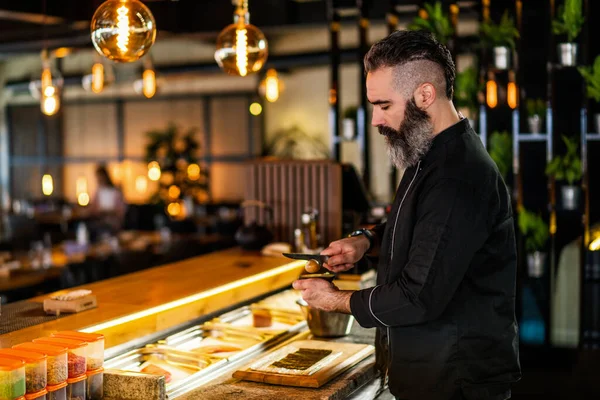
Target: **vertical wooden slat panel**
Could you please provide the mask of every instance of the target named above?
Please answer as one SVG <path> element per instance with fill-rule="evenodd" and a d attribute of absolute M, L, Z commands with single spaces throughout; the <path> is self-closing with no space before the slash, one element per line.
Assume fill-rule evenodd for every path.
<path fill-rule="evenodd" d="M 310 208 L 316 208 L 320 214 L 319 233 L 321 237 L 322 245 L 328 245 L 330 241 L 338 239 L 341 234 L 341 165 L 328 161 L 254 161 L 248 167 L 250 173 L 246 187 L 247 199 L 263 201 L 274 208 L 272 228 L 276 241 L 293 242 L 293 230 L 301 225 L 301 213 Z M 264 212 L 258 212 L 258 222 L 263 223 L 267 222 Z M 253 210 L 248 210 L 248 215 L 252 215 Z"/>

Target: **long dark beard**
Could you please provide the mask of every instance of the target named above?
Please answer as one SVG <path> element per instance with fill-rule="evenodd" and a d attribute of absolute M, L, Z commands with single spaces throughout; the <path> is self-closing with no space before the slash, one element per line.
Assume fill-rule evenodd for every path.
<path fill-rule="evenodd" d="M 418 108 L 413 98 L 406 103 L 404 118 L 398 130 L 384 126 L 378 126 L 379 133 L 385 136 L 387 146 L 388 154 L 393 164 L 399 168 L 404 169 L 416 165 L 421 158 L 427 153 L 431 145 L 433 138 L 433 125 L 429 116 L 426 112 Z"/>

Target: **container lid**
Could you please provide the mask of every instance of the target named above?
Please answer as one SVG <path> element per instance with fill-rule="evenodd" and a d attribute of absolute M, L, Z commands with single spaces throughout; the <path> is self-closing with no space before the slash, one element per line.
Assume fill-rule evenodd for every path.
<path fill-rule="evenodd" d="M 51 334 L 52 337 L 72 338 L 89 342 L 94 342 L 104 340 L 104 334 L 89 333 L 85 333 L 74 331 L 62 331 Z"/>
<path fill-rule="evenodd" d="M 34 393 L 26 394 L 25 395 L 25 399 L 28 400 L 32 400 L 37 399 L 47 394 L 49 392 L 45 389 L 41 389 L 43 390 Z"/>
<path fill-rule="evenodd" d="M 86 374 L 88 377 L 104 372 L 104 368 L 102 367 L 101 367 L 94 370 L 88 370 L 86 373 Z"/>
<path fill-rule="evenodd" d="M 67 386 L 67 382 L 66 381 L 57 385 L 53 385 L 53 386 L 48 385 L 46 388 L 48 392 L 54 392 L 61 389 L 66 387 Z"/>
<path fill-rule="evenodd" d="M 67 347 L 63 346 L 55 345 L 51 345 L 40 343 L 27 342 L 25 343 L 19 344 L 12 347 L 14 349 L 25 350 L 38 353 L 43 354 L 50 356 L 56 356 L 64 354 L 68 351 Z"/>
<path fill-rule="evenodd" d="M 8 358 L 1 358 L 0 356 L 0 371 L 11 371 L 24 367 L 25 364 L 23 360 L 12 359 Z"/>
<path fill-rule="evenodd" d="M 62 338 L 52 337 L 41 337 L 43 338 L 34 339 L 33 342 L 35 343 L 39 343 L 55 345 L 61 345 L 70 349 L 76 349 L 81 348 L 87 346 L 88 342 L 75 339 Z"/>
<path fill-rule="evenodd" d="M 80 382 L 88 378 L 87 377 L 84 373 L 84 375 L 78 377 L 72 378 L 67 379 L 67 383 L 70 384 L 72 384 Z"/>
<path fill-rule="evenodd" d="M 34 352 L 28 351 L 9 348 L 0 349 L 0 357 L 15 359 L 20 359 L 24 361 L 29 364 L 30 363 L 38 363 L 46 359 L 46 355 Z"/>

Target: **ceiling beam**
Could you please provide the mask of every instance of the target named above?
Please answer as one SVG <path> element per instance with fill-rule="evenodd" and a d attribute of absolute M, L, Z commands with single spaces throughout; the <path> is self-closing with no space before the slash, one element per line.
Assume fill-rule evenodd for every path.
<path fill-rule="evenodd" d="M 15 21 L 33 24 L 44 25 L 55 25 L 63 23 L 67 21 L 63 18 L 35 13 L 22 12 L 2 9 L 0 9 L 0 20 L 6 20 Z"/>

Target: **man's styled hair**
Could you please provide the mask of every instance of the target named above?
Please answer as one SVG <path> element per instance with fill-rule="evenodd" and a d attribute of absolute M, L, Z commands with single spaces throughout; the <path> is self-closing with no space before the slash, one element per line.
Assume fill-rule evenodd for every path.
<path fill-rule="evenodd" d="M 453 96 L 455 75 L 455 66 L 449 51 L 445 46 L 441 44 L 429 33 L 422 31 L 408 31 L 400 30 L 393 33 L 373 45 L 364 57 L 365 74 L 383 68 L 389 67 L 394 68 L 394 73 L 396 84 L 396 89 L 407 95 L 412 93 L 419 85 L 425 82 L 432 83 L 438 92 L 443 93 L 451 101 Z"/>

